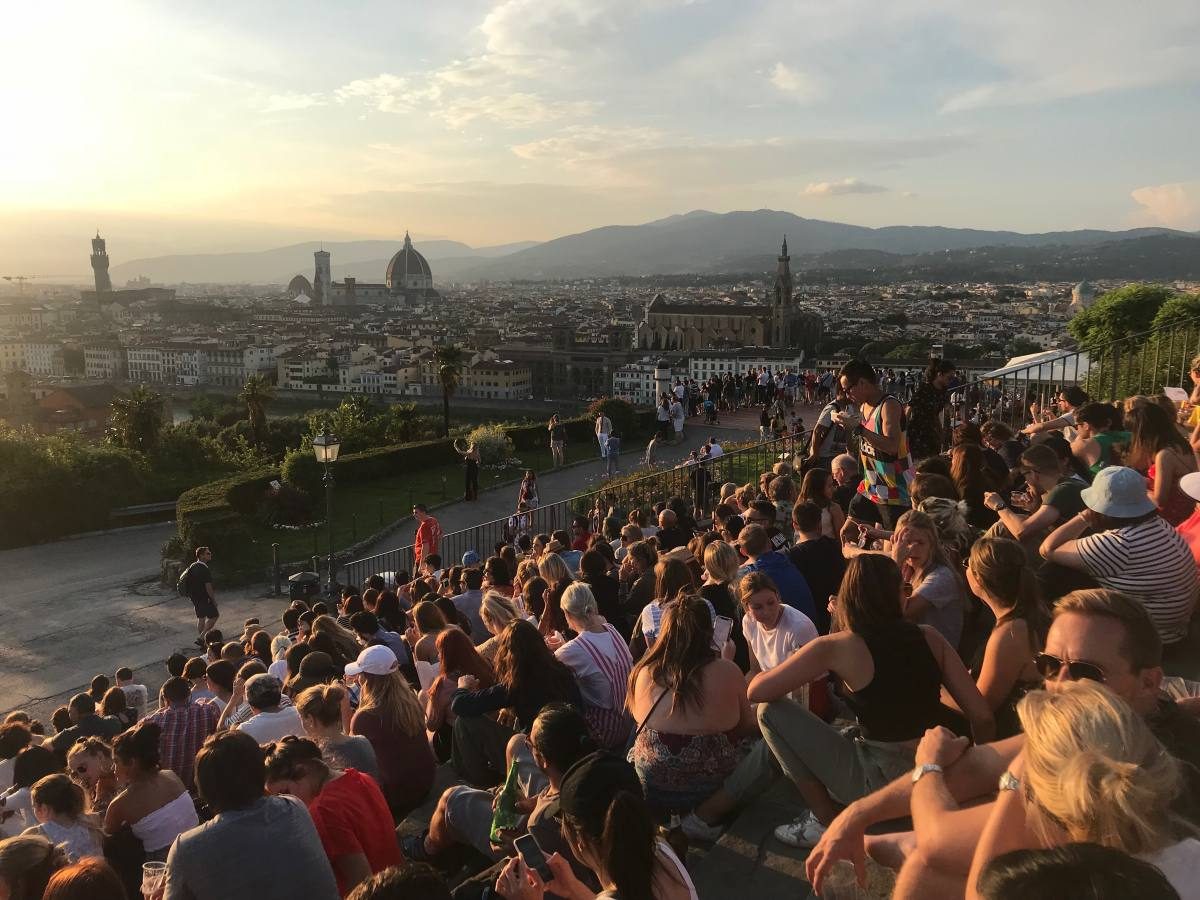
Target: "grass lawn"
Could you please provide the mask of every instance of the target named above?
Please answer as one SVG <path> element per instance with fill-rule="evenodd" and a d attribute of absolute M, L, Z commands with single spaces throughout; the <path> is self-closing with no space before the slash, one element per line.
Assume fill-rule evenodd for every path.
<path fill-rule="evenodd" d="M 334 486 L 333 544 L 339 551 L 367 537 L 390 522 L 407 515 L 414 502 L 425 502 L 431 505 L 461 498 L 464 485 L 463 465 L 453 458 L 444 465 L 405 473 L 366 483 Z M 299 561 L 314 554 L 324 557 L 328 551 L 328 529 L 324 527 L 302 531 L 273 530 L 264 526 L 254 526 L 254 535 L 264 548 L 264 566 L 270 563 L 270 544 L 279 543 L 281 562 Z M 532 468 L 539 474 L 551 468 L 551 456 L 548 446 L 535 450 L 517 452 L 522 466 L 496 470 L 483 469 L 480 473 L 480 492 L 485 491 L 503 482 L 519 479 L 524 469 Z M 597 452 L 593 444 L 576 441 L 565 446 L 567 463 L 596 458 Z M 323 515 L 324 497 L 316 497 L 314 515 Z"/>

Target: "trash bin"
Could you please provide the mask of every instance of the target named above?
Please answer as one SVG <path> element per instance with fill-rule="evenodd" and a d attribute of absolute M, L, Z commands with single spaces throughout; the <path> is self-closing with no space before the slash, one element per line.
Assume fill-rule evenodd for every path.
<path fill-rule="evenodd" d="M 308 571 L 301 571 L 289 577 L 289 599 L 301 599 L 306 600 L 311 597 L 319 595 L 320 591 L 320 576 L 316 573 Z"/>

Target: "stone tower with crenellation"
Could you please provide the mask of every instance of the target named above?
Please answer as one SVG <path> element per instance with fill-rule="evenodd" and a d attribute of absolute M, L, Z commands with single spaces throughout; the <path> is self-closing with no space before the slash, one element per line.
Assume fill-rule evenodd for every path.
<path fill-rule="evenodd" d="M 95 289 L 98 294 L 112 292 L 112 286 L 109 271 L 109 258 L 106 251 L 106 243 L 97 230 L 96 236 L 91 241 L 92 246 L 91 263 L 94 273 Z"/>

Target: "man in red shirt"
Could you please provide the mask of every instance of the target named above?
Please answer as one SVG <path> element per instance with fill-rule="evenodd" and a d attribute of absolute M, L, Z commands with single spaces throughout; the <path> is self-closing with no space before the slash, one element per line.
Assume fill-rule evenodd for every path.
<path fill-rule="evenodd" d="M 592 535 L 589 530 L 588 521 L 582 517 L 575 517 L 572 523 L 572 533 L 571 550 L 577 551 L 586 552 Z"/>
<path fill-rule="evenodd" d="M 422 561 L 430 555 L 438 553 L 441 538 L 443 533 L 440 525 L 436 519 L 429 514 L 427 506 L 421 502 L 413 506 L 412 513 L 418 524 L 413 543 L 414 573 L 420 573 Z"/>

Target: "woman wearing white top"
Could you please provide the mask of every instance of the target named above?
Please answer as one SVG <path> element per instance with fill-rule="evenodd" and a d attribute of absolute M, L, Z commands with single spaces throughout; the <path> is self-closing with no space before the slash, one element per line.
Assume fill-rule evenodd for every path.
<path fill-rule="evenodd" d="M 144 721 L 117 737 L 114 743 L 114 761 L 118 781 L 126 787 L 112 800 L 105 815 L 103 827 L 105 834 L 113 836 L 126 824 L 142 843 L 148 861 L 165 861 L 169 848 L 177 836 L 199 824 L 193 801 L 175 771 L 160 769 L 159 752 L 161 729 L 157 724 Z"/>
<path fill-rule="evenodd" d="M 1091 842 L 1118 849 L 1158 866 L 1182 897 L 1196 897 L 1200 874 L 1200 846 L 1191 827 L 1173 812 L 1174 801 L 1185 792 L 1181 764 L 1162 747 L 1137 712 L 1098 682 L 1081 680 L 1058 684 L 1056 691 L 1031 691 L 1017 707 L 1026 736 L 1025 746 L 1005 779 L 975 853 L 967 883 L 967 898 L 980 898 L 975 888 L 981 871 L 996 855 L 1030 846 L 1055 846 L 1070 842 Z M 966 742 L 939 728 L 928 732 L 917 752 L 916 763 L 949 766 L 962 751 Z M 928 785 L 916 784 L 913 795 L 913 816 L 941 816 L 954 804 L 935 776 Z"/>
<path fill-rule="evenodd" d="M 573 583 L 563 594 L 561 605 L 569 626 L 579 636 L 567 642 L 556 651 L 556 657 L 573 670 L 585 705 L 584 714 L 594 739 L 603 749 L 620 750 L 626 745 L 632 722 L 625 708 L 626 686 L 633 662 L 629 649 L 618 631 L 599 614 L 595 598 L 589 586 L 582 583 Z"/>

